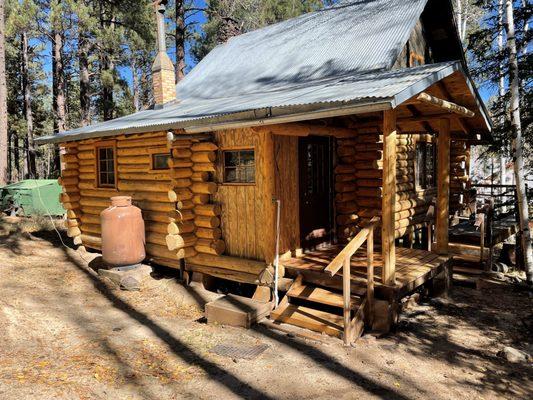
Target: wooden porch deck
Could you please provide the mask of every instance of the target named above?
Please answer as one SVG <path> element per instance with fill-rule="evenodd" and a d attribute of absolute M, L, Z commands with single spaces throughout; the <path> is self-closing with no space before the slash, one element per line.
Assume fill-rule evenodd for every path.
<path fill-rule="evenodd" d="M 381 252 L 378 248 L 374 253 L 375 285 L 377 294 L 388 298 L 392 295 L 397 298 L 401 298 L 438 274 L 451 264 L 452 256 L 443 256 L 424 250 L 396 247 L 396 286 L 383 286 L 381 274 L 383 262 Z M 328 245 L 316 250 L 306 252 L 300 257 L 294 257 L 281 261 L 285 268 L 287 276 L 294 277 L 300 273 L 306 276 L 320 274 L 342 249 L 344 247 L 337 245 Z M 351 260 L 351 276 L 352 284 L 356 289 L 360 287 L 362 293 L 366 288 L 366 248 L 362 247 L 354 255 Z M 338 275 L 342 276 L 341 270 Z"/>

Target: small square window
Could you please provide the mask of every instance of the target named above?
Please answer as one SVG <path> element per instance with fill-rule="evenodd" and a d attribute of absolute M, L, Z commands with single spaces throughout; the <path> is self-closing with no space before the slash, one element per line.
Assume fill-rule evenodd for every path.
<path fill-rule="evenodd" d="M 115 175 L 115 154 L 114 147 L 99 147 L 97 152 L 98 178 L 98 187 L 110 187 L 114 188 L 116 186 Z"/>
<path fill-rule="evenodd" d="M 166 153 L 160 153 L 156 154 L 152 154 L 152 169 L 156 170 L 169 169 L 169 165 L 168 165 L 170 157 L 170 154 Z"/>
<path fill-rule="evenodd" d="M 255 183 L 255 155 L 253 149 L 245 149 L 247 150 L 224 151 L 223 159 L 224 161 L 224 183 L 241 183 L 250 184 Z"/>

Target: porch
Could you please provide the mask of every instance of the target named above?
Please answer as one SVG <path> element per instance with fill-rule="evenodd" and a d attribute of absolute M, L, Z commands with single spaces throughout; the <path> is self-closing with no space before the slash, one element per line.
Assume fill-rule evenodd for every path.
<path fill-rule="evenodd" d="M 393 299 L 397 300 L 421 286 L 443 271 L 451 262 L 451 257 L 424 250 L 407 248 L 396 248 L 396 262 L 395 285 L 384 285 L 383 280 L 383 260 L 381 249 L 377 247 L 374 253 L 374 282 L 376 298 Z M 342 250 L 344 246 L 336 245 L 325 245 L 314 250 L 306 252 L 298 257 L 292 257 L 282 261 L 287 277 L 296 278 L 300 273 L 307 281 L 314 281 L 319 285 L 321 280 L 318 276 L 323 275 L 324 270 Z M 367 291 L 367 250 L 364 245 L 352 256 L 350 264 L 352 293 L 362 295 Z M 324 286 L 342 289 L 342 271 L 340 271 L 337 280 L 331 278 L 332 282 L 321 281 Z"/>

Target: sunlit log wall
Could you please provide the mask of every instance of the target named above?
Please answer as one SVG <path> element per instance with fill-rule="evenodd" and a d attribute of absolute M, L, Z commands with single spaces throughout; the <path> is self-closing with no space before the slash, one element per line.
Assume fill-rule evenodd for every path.
<path fill-rule="evenodd" d="M 100 212 L 110 205 L 110 196 L 132 195 L 133 204 L 141 209 L 146 229 L 146 251 L 149 259 L 167 266 L 180 267 L 179 259 L 192 257 L 200 253 L 219 255 L 226 249 L 219 228 L 220 206 L 212 202 L 212 195 L 218 190 L 214 178 L 217 145 L 210 142 L 178 139 L 168 143 L 165 131 L 138 135 L 122 135 L 107 139 L 93 139 L 61 144 L 62 175 L 59 181 L 64 188 L 60 198 L 67 211 L 68 234 L 75 242 L 90 248 L 101 249 Z M 97 150 L 98 146 L 114 146 L 116 153 L 116 188 L 102 188 L 97 185 Z M 154 169 L 152 162 L 153 154 L 170 154 L 168 169 Z"/>
<path fill-rule="evenodd" d="M 381 215 L 382 199 L 382 164 L 383 148 L 382 135 L 374 133 L 360 133 L 353 139 L 338 140 L 337 151 L 338 163 L 335 169 L 336 193 L 336 219 L 339 239 L 343 241 L 353 236 L 363 224 L 369 221 L 372 217 Z M 436 190 L 432 188 L 423 190 L 415 187 L 415 169 L 416 143 L 420 141 L 432 142 L 433 138 L 430 134 L 406 133 L 399 133 L 396 140 L 397 150 L 397 174 L 395 220 L 395 237 L 399 238 L 427 225 L 427 212 L 433 198 L 436 194 Z"/>

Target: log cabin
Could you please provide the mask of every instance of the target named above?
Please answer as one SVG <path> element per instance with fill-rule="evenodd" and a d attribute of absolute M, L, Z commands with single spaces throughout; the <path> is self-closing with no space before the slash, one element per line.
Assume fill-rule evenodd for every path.
<path fill-rule="evenodd" d="M 352 0 L 235 37 L 214 49 L 175 86 L 173 67 L 162 40 L 164 3 L 155 2 L 159 36 L 158 51 L 153 66 L 154 107 L 134 114 L 41 138 L 40 143 L 57 143 L 62 151 L 61 200 L 67 212 L 68 233 L 76 243 L 97 250 L 101 247 L 99 214 L 115 195 L 129 195 L 142 210 L 146 228 L 146 249 L 148 261 L 182 270 L 184 274 L 224 279 L 256 287 L 256 293 L 267 291 L 284 294 L 271 313 L 271 319 L 330 334 L 352 343 L 366 326 L 393 319 L 398 299 L 438 276 L 449 278 L 448 232 L 450 215 L 459 205 L 468 177 L 469 145 L 490 139 L 491 126 L 488 113 L 469 74 L 449 0 Z M 422 246 L 413 246 L 414 236 L 422 231 L 424 237 Z"/>

